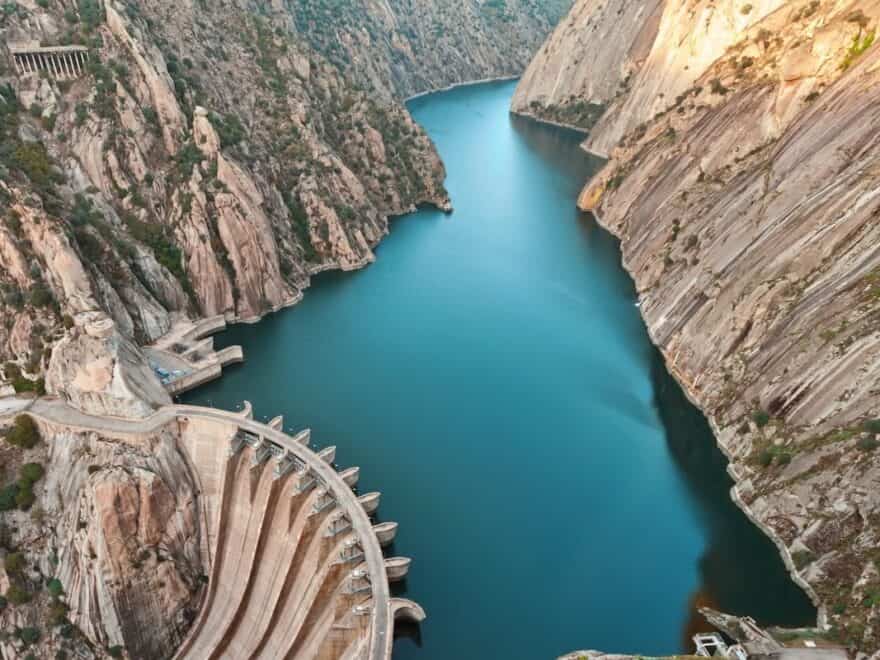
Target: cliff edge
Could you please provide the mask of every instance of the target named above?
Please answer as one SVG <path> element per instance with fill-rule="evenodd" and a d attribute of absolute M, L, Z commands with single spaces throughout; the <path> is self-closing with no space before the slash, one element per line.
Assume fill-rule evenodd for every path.
<path fill-rule="evenodd" d="M 819 606 L 825 637 L 869 653 L 880 649 L 880 498 L 876 491 L 880 470 L 880 390 L 880 336 L 877 332 L 880 255 L 877 250 L 880 191 L 880 51 L 874 42 L 880 11 L 879 3 L 819 1 L 685 3 L 667 0 L 648 55 L 641 61 L 618 54 L 632 72 L 592 72 L 586 60 L 575 73 L 568 64 L 586 36 L 558 30 L 530 68 L 559 70 L 560 80 L 571 82 L 574 99 L 608 103 L 585 146 L 609 153 L 609 164 L 586 186 L 579 203 L 622 240 L 623 262 L 635 281 L 648 330 L 674 375 L 709 418 L 737 483 L 733 495 L 753 520 L 775 540 L 790 570 Z M 573 13 L 583 24 L 602 25 L 608 12 L 622 12 L 621 27 L 641 16 L 644 25 L 605 45 L 633 52 L 634 35 L 655 33 L 651 20 L 629 3 L 607 2 L 590 21 L 581 15 L 591 3 L 577 3 Z M 546 99 L 565 98 L 563 84 L 550 96 L 526 75 L 514 106 L 553 120 L 554 110 L 542 116 Z M 630 76 L 623 92 L 607 102 L 608 85 L 579 83 L 593 76 Z"/>

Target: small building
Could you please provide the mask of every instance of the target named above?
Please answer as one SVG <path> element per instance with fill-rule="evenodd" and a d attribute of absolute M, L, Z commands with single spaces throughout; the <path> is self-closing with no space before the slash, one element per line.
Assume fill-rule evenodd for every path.
<path fill-rule="evenodd" d="M 18 74 L 22 75 L 45 72 L 56 80 L 70 80 L 80 77 L 88 64 L 90 54 L 85 46 L 61 46 L 45 47 L 34 41 L 9 44 L 9 50 L 12 56 Z"/>

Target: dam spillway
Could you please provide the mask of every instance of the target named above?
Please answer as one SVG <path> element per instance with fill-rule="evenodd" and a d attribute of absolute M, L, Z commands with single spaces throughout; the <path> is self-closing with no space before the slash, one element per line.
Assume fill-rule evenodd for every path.
<path fill-rule="evenodd" d="M 306 449 L 307 432 L 291 438 L 274 425 L 262 425 L 248 419 L 247 410 L 236 423 L 199 413 L 181 416 L 181 444 L 186 448 L 203 489 L 208 554 L 203 561 L 212 568 L 201 613 L 176 657 L 181 659 L 266 657 L 316 659 L 346 658 L 379 660 L 389 657 L 395 617 L 424 618 L 424 613 L 414 602 L 389 596 L 388 579 L 403 577 L 392 573 L 397 564 L 382 557 L 380 537 L 387 539 L 387 527 L 376 529 L 352 489 L 356 467 L 337 473 L 323 456 Z M 226 443 L 226 452 L 216 449 Z"/>
<path fill-rule="evenodd" d="M 426 612 L 413 600 L 392 596 L 389 583 L 406 577 L 411 559 L 384 555 L 382 550 L 396 538 L 397 523 L 371 520 L 378 507 L 379 493 L 358 496 L 352 489 L 358 469 L 336 470 L 334 446 L 315 451 L 309 448 L 310 432 L 287 434 L 280 427 L 255 421 L 248 403 L 240 413 L 195 406 L 167 405 L 145 419 L 101 417 L 81 412 L 58 399 L 21 401 L 28 414 L 56 429 L 91 432 L 137 444 L 152 442 L 159 431 L 173 429 L 177 447 L 198 487 L 195 503 L 198 533 L 190 540 L 200 552 L 206 587 L 200 590 L 199 613 L 174 657 L 180 660 L 206 660 L 210 658 L 287 658 L 305 660 L 387 660 L 391 655 L 396 620 L 422 621 Z"/>

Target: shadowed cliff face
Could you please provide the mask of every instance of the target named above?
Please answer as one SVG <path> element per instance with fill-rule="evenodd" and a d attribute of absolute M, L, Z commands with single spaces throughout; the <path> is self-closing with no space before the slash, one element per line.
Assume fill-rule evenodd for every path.
<path fill-rule="evenodd" d="M 595 127 L 588 145 L 610 150 L 611 160 L 581 194 L 581 206 L 596 210 L 602 223 L 621 238 L 624 263 L 636 282 L 648 328 L 672 372 L 709 417 L 737 476 L 737 493 L 757 523 L 775 538 L 793 572 L 823 605 L 831 626 L 828 636 L 871 652 L 880 648 L 876 595 L 880 590 L 876 550 L 880 534 L 880 503 L 875 486 L 880 467 L 874 419 L 880 415 L 876 384 L 880 366 L 880 346 L 877 342 L 877 218 L 880 214 L 878 143 L 880 52 L 873 42 L 880 12 L 878 2 L 807 2 L 741 7 L 736 3 L 717 3 L 703 28 L 665 30 L 666 19 L 683 16 L 677 2 L 667 2 L 649 57 Z M 720 52 L 702 42 L 716 16 L 727 16 L 730 28 Z M 676 48 L 683 42 L 694 56 L 685 75 Z M 650 67 L 655 56 L 665 52 L 669 70 L 659 74 Z M 555 53 L 578 45 L 563 34 Z M 540 116 L 543 98 L 535 92 L 533 111 Z M 590 100 L 589 92 L 575 86 L 576 98 Z M 532 87 L 523 86 L 520 96 L 528 102 Z M 551 65 L 541 56 L 531 67 Z"/>

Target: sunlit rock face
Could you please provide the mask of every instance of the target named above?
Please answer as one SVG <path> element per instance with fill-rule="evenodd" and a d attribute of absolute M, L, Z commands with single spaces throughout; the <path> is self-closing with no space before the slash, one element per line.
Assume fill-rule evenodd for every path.
<path fill-rule="evenodd" d="M 575 5 L 528 67 L 514 98 L 513 110 L 554 118 L 560 107 L 581 101 L 610 107 L 592 130 L 588 145 L 595 152 L 607 154 L 627 132 L 672 105 L 678 95 L 690 87 L 729 47 L 743 38 L 750 27 L 785 4 L 785 0 L 765 0 L 753 3 L 673 0 L 659 0 L 648 2 L 582 0 Z"/>
<path fill-rule="evenodd" d="M 832 638 L 874 653 L 880 646 L 875 606 L 863 607 L 878 580 L 874 549 L 880 539 L 880 503 L 872 486 L 880 472 L 880 452 L 876 451 L 880 397 L 875 386 L 880 372 L 880 347 L 876 331 L 877 305 L 880 156 L 876 126 L 880 118 L 880 53 L 873 36 L 880 20 L 880 2 L 713 3 L 714 7 L 666 2 L 649 53 L 641 64 L 633 60 L 631 82 L 609 104 L 585 145 L 610 155 L 610 162 L 584 189 L 579 204 L 596 212 L 601 223 L 621 238 L 624 264 L 635 279 L 646 324 L 672 372 L 709 417 L 738 481 L 735 495 L 758 525 L 774 538 L 795 578 L 809 591 L 832 627 Z M 517 98 L 538 100 L 528 110 L 542 116 L 541 90 L 527 76 Z M 603 87 L 575 82 L 575 100 L 602 100 Z M 555 54 L 585 41 L 569 30 L 556 33 Z M 621 23 L 636 19 L 639 11 L 620 1 Z M 606 6 L 581 24 L 605 25 Z M 640 34 L 655 33 L 647 17 Z M 532 66 L 549 66 L 550 58 L 539 58 Z M 632 42 L 618 41 L 629 54 Z M 553 98 L 566 97 L 562 86 Z"/>
<path fill-rule="evenodd" d="M 140 351 L 120 333 L 111 319 L 101 312 L 78 314 L 74 328 L 54 347 L 46 378 L 47 393 L 64 398 L 74 407 L 89 414 L 125 417 L 145 417 L 171 400 Z"/>

